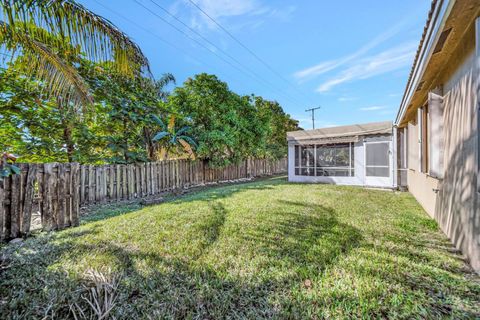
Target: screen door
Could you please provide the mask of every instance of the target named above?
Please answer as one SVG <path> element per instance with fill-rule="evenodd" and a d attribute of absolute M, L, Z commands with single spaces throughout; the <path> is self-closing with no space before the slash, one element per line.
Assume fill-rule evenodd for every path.
<path fill-rule="evenodd" d="M 383 141 L 381 142 L 365 142 L 365 184 L 372 186 L 388 187 L 392 186 L 391 179 L 392 170 L 391 169 L 391 161 L 390 142 Z"/>

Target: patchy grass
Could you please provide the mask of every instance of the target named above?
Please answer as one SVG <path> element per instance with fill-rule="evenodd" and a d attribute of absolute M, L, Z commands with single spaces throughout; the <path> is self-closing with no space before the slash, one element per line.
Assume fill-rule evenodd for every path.
<path fill-rule="evenodd" d="M 2 249 L 4 259 L 0 275 L 0 313 L 2 318 L 60 318 L 73 317 L 73 313 L 91 315 L 96 313 L 89 303 L 94 297 L 106 295 L 110 300 L 96 309 L 118 318 L 134 319 L 179 318 L 398 318 L 475 318 L 480 316 L 480 284 L 438 228 L 409 194 L 388 192 L 341 186 L 289 184 L 282 177 L 256 182 L 209 189 L 155 206 L 141 208 L 135 205 L 104 208 L 86 218 L 80 227 L 54 233 L 44 234 L 27 240 L 20 246 L 8 246 Z M 102 282 L 92 285 L 86 273 L 99 272 Z M 109 285 L 108 279 L 116 279 L 114 285 Z"/>

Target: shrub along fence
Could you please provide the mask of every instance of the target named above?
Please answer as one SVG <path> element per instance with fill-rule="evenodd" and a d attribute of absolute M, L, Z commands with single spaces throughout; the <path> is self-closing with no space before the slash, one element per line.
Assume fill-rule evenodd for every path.
<path fill-rule="evenodd" d="M 32 214 L 39 216 L 41 227 L 45 230 L 61 229 L 79 224 L 79 206 L 152 197 L 161 193 L 198 186 L 283 173 L 287 171 L 287 159 L 276 160 L 260 159 L 248 159 L 239 164 L 220 168 L 211 168 L 205 161 L 175 160 L 124 165 L 81 165 L 73 163 L 19 164 L 22 173 L 0 180 L 0 241 L 27 235 L 31 229 Z"/>

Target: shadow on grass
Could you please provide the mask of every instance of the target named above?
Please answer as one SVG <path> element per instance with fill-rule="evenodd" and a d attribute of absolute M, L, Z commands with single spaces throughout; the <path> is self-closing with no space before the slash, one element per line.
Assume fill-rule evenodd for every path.
<path fill-rule="evenodd" d="M 285 176 L 277 176 L 275 177 L 259 178 L 259 179 L 252 181 L 221 185 L 200 187 L 192 189 L 191 193 L 177 197 L 167 198 L 167 200 L 176 204 L 180 204 L 187 201 L 195 201 L 199 200 L 210 201 L 227 198 L 237 193 L 255 190 L 259 191 L 268 190 L 273 190 L 276 186 L 283 185 L 288 183 Z"/>
<path fill-rule="evenodd" d="M 289 210 L 281 210 L 273 211 L 272 217 L 258 228 L 249 232 L 245 236 L 246 241 L 254 241 L 260 252 L 275 259 L 283 265 L 298 271 L 298 276 L 304 279 L 316 276 L 324 270 L 338 258 L 347 254 L 352 249 L 361 245 L 362 239 L 361 232 L 353 226 L 339 222 L 334 209 L 317 204 L 283 200 L 279 200 L 280 208 L 289 208 Z"/>
<path fill-rule="evenodd" d="M 165 203 L 181 204 L 185 202 L 194 201 L 212 201 L 227 198 L 238 192 L 244 192 L 250 190 L 270 190 L 279 185 L 287 183 L 285 176 L 275 176 L 277 177 L 260 178 L 254 181 L 231 183 L 227 184 L 196 187 L 189 190 L 186 194 L 180 195 L 176 195 L 173 193 L 165 195 Z M 135 203 L 115 203 L 93 206 L 87 209 L 86 214 L 81 219 L 81 223 L 89 223 L 107 219 L 139 210 L 146 207 L 137 202 Z"/>
<path fill-rule="evenodd" d="M 100 205 L 93 207 L 89 208 L 87 214 L 81 217 L 81 224 L 87 223 L 94 222 L 107 219 L 121 215 L 140 210 L 143 206 L 137 203 L 129 203 L 127 204 L 123 203 L 117 204 L 113 203 L 113 204 Z"/>
<path fill-rule="evenodd" d="M 311 207 L 312 214 L 304 215 L 293 212 L 277 212 L 282 218 L 269 220 L 264 226 L 245 235 L 245 241 L 255 241 L 258 256 L 265 256 L 267 262 L 257 271 L 261 272 L 271 268 L 280 267 L 289 271 L 289 275 L 280 279 L 253 274 L 243 277 L 232 277 L 205 263 L 198 263 L 198 259 L 220 240 L 228 212 L 222 203 L 214 201 L 211 205 L 211 216 L 198 224 L 198 236 L 205 240 L 201 242 L 200 255 L 189 256 L 183 255 L 172 256 L 153 251 L 146 251 L 104 240 L 89 243 L 81 238 L 97 234 L 98 229 L 71 231 L 25 242 L 22 247 L 12 248 L 10 266 L 1 273 L 0 293 L 4 299 L 0 307 L 1 314 L 13 317 L 23 315 L 31 318 L 72 316 L 67 305 L 81 300 L 78 292 L 81 285 L 81 275 L 71 276 L 52 266 L 58 266 L 68 261 L 74 265 L 87 258 L 86 266 L 95 259 L 91 254 L 107 257 L 115 272 L 123 275 L 118 303 L 114 311 L 116 318 L 208 318 L 213 319 L 230 317 L 237 318 L 259 318 L 288 317 L 305 312 L 302 302 L 289 298 L 290 290 L 301 285 L 305 279 L 315 276 L 338 257 L 357 245 L 361 238 L 359 231 L 336 220 L 332 209 L 300 203 L 294 205 Z"/>
<path fill-rule="evenodd" d="M 304 280 L 326 278 L 325 272 L 356 249 L 370 250 L 372 260 L 379 259 L 378 254 L 362 236 L 361 231 L 351 225 L 338 221 L 336 209 L 309 202 L 278 200 L 267 216 L 258 215 L 262 223 L 255 228 L 240 228 L 240 243 L 254 244 L 256 257 L 264 258 L 253 274 L 234 276 L 199 259 L 222 240 L 228 218 L 228 211 L 222 202 L 210 202 L 211 214 L 204 220 L 196 222 L 198 237 L 202 239 L 199 250 L 190 256 L 180 252 L 169 254 L 151 248 L 142 250 L 131 243 L 121 245 L 107 239 L 92 243 L 85 239 L 101 232 L 96 225 L 89 229 L 73 230 L 28 240 L 21 247 L 9 247 L 5 253 L 10 259 L 6 268 L 0 270 L 0 313 L 7 318 L 72 318 L 68 305 L 80 301 L 80 289 L 83 282 L 81 271 L 67 273 L 65 269 L 95 265 L 94 261 L 99 254 L 114 267 L 114 272 L 122 275 L 118 298 L 112 314 L 118 318 L 133 319 L 142 318 L 205 319 L 238 318 L 300 318 L 327 317 L 331 303 L 343 308 L 339 314 L 345 317 L 365 317 L 378 318 L 399 317 L 401 308 L 393 302 L 386 302 L 378 308 L 366 309 L 368 299 L 388 299 L 391 292 L 384 292 L 378 297 L 373 293 L 360 296 L 353 294 L 351 288 L 339 289 L 330 296 L 321 290 L 313 292 L 304 287 Z M 405 318 L 445 317 L 459 314 L 466 318 L 474 318 L 475 314 L 453 306 L 451 297 L 471 302 L 478 298 L 478 286 L 466 284 L 464 280 L 445 271 L 419 265 L 401 265 L 401 272 L 392 272 L 379 266 L 378 270 L 360 268 L 345 275 L 357 279 L 372 277 L 372 283 L 383 281 L 395 292 L 411 291 L 418 297 L 428 296 L 430 302 L 420 306 L 410 314 L 403 314 Z M 392 257 L 383 257 L 385 265 L 396 265 Z M 270 276 L 273 269 L 281 270 L 280 276 Z M 225 248 L 225 255 L 237 253 Z M 171 229 L 186 227 L 175 225 Z M 210 195 L 194 195 L 202 198 Z"/>

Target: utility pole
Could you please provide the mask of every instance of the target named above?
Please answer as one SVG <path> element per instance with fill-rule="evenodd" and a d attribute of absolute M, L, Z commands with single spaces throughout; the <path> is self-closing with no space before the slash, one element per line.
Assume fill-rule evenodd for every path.
<path fill-rule="evenodd" d="M 305 110 L 307 112 L 311 112 L 312 116 L 312 119 L 313 129 L 315 129 L 315 110 L 319 109 L 322 107 L 320 106 L 318 107 Z"/>

